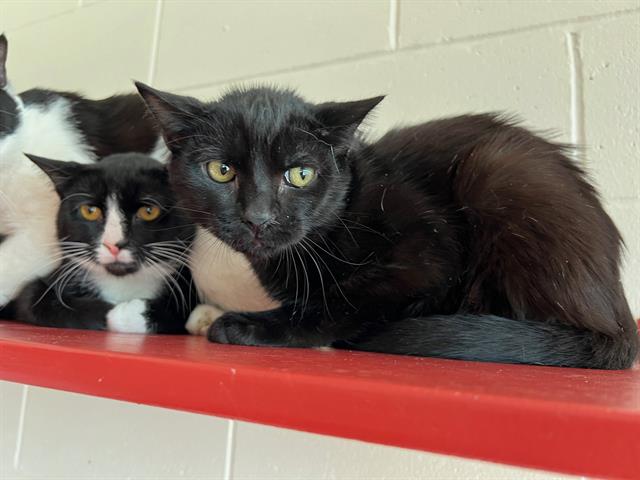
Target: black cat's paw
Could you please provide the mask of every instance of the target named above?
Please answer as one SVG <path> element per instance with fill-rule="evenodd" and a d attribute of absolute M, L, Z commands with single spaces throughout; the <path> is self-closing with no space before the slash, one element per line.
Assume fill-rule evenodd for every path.
<path fill-rule="evenodd" d="M 227 344 L 246 345 L 261 345 L 265 343 L 261 339 L 262 334 L 264 334 L 264 326 L 257 321 L 241 313 L 231 312 L 227 312 L 211 324 L 207 333 L 207 337 L 211 342 Z"/>

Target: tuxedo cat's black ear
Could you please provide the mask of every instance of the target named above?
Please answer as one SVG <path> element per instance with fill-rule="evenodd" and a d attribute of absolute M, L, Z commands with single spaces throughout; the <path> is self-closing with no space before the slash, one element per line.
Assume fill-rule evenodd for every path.
<path fill-rule="evenodd" d="M 320 104 L 316 106 L 316 117 L 323 126 L 331 130 L 337 129 L 345 131 L 352 134 L 374 107 L 378 105 L 385 97 L 383 96 L 379 96 L 361 100 L 346 102 L 329 102 Z"/>
<path fill-rule="evenodd" d="M 27 157 L 45 173 L 52 181 L 57 192 L 62 198 L 63 194 L 62 190 L 63 186 L 67 180 L 77 174 L 83 167 L 81 164 L 74 162 L 54 160 L 25 153 L 23 154 Z"/>
<path fill-rule="evenodd" d="M 174 153 L 180 148 L 180 141 L 183 136 L 183 132 L 190 126 L 199 111 L 201 104 L 198 100 L 192 97 L 177 95 L 157 90 L 141 82 L 135 81 L 135 86 L 142 97 L 145 103 L 154 116 L 161 130 L 166 143 L 169 149 Z"/>
<path fill-rule="evenodd" d="M 0 37 L 0 90 L 6 87 L 8 82 L 7 77 L 6 69 L 6 65 L 8 54 L 8 42 L 4 33 Z"/>

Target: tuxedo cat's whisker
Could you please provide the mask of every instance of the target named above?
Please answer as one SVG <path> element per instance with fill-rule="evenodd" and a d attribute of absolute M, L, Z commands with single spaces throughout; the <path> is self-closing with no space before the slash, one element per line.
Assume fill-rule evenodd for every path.
<path fill-rule="evenodd" d="M 61 304 L 65 305 L 68 309 L 73 310 L 72 308 L 65 304 L 62 297 L 62 293 L 68 284 L 76 275 L 78 273 L 83 270 L 86 272 L 86 267 L 90 265 L 90 260 L 87 258 L 77 258 L 73 260 L 77 267 L 67 272 L 67 273 L 61 281 L 57 283 L 56 290 L 55 288 L 56 296 Z"/>
<path fill-rule="evenodd" d="M 209 216 L 213 215 L 211 211 L 206 211 L 195 209 L 179 206 L 175 206 L 172 208 L 179 210 L 187 211 L 192 212 L 201 213 L 205 215 Z"/>
<path fill-rule="evenodd" d="M 57 288 L 57 285 L 66 278 L 67 275 L 78 269 L 81 265 L 74 263 L 70 263 L 63 265 L 58 271 L 53 273 L 57 276 L 55 279 L 42 294 L 39 298 L 32 306 L 36 306 L 46 295 L 50 290 Z M 57 290 L 53 290 L 56 292 L 56 296 L 62 305 L 69 308 L 60 297 Z"/>
<path fill-rule="evenodd" d="M 159 259 L 154 260 L 152 259 L 146 263 L 157 273 L 158 277 L 165 283 L 176 303 L 177 308 L 180 308 L 185 314 L 187 310 L 186 303 L 186 299 L 176 279 L 170 274 L 172 272 L 165 272 L 160 265 Z M 178 300 L 178 296 L 176 293 L 176 289 L 180 297 Z M 174 274 L 178 271 L 174 269 Z"/>
<path fill-rule="evenodd" d="M 176 262 L 178 264 L 187 268 L 191 268 L 192 266 L 189 259 L 185 259 L 183 255 L 178 253 L 174 252 L 163 251 L 158 249 L 154 249 L 150 252 L 157 257 L 168 260 Z"/>
<path fill-rule="evenodd" d="M 93 195 L 86 193 L 75 193 L 66 196 L 60 200 L 61 203 L 73 198 L 80 197 L 82 197 L 92 199 L 93 197 Z"/>

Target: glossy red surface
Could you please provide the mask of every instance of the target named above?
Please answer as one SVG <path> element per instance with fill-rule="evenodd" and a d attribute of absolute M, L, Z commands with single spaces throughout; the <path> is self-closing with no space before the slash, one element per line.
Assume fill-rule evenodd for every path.
<path fill-rule="evenodd" d="M 612 478 L 640 478 L 640 369 L 611 372 L 465 362 L 338 351 L 257 348 L 214 345 L 199 337 L 179 336 L 147 336 L 39 328 L 0 321 L 0 379 L 99 396 L 267 424 L 378 443 L 589 476 Z"/>

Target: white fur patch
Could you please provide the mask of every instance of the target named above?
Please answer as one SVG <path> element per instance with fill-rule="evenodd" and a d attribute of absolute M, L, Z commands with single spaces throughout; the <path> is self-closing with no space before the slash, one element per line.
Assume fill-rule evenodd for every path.
<path fill-rule="evenodd" d="M 169 269 L 163 270 L 160 266 L 155 269 L 143 266 L 141 269 L 134 273 L 123 276 L 115 276 L 107 272 L 103 267 L 96 265 L 92 265 L 88 267 L 89 273 L 88 278 L 91 282 L 103 300 L 109 303 L 116 304 L 129 301 L 135 299 L 152 299 L 156 297 L 165 285 L 163 276 L 170 275 Z"/>
<path fill-rule="evenodd" d="M 20 122 L 15 131 L 0 139 L 0 233 L 9 236 L 0 246 L 0 305 L 15 296 L 25 284 L 40 276 L 49 275 L 59 264 L 55 224 L 59 200 L 48 177 L 22 153 L 24 152 L 60 160 L 74 161 L 82 164 L 92 163 L 96 157 L 73 122 L 68 121 L 71 117 L 70 102 L 63 97 L 47 105 L 31 105 L 23 107 L 20 100 Z"/>
<path fill-rule="evenodd" d="M 244 255 L 232 249 L 210 233 L 199 227 L 192 249 L 190 264 L 193 265 L 192 271 L 195 284 L 204 303 L 212 303 L 218 305 L 226 311 L 263 311 L 273 309 L 281 306 L 278 302 L 271 299 L 261 284 L 250 264 Z"/>
<path fill-rule="evenodd" d="M 168 161 L 171 155 L 170 151 L 169 151 L 163 138 L 160 136 L 157 141 L 153 149 L 149 155 L 156 160 L 162 162 L 160 163 L 166 164 Z"/>
<path fill-rule="evenodd" d="M 107 244 L 115 246 L 119 243 L 124 240 L 124 219 L 118 202 L 116 198 L 112 196 L 107 199 L 105 227 L 99 243 L 96 249 L 97 258 L 99 263 L 104 265 L 116 262 L 127 263 L 131 263 L 135 260 L 130 250 L 124 248 L 114 255 L 106 245 Z"/>
<path fill-rule="evenodd" d="M 147 333 L 150 331 L 147 325 L 147 319 L 145 314 L 147 306 L 145 300 L 135 299 L 124 303 L 119 303 L 107 313 L 107 328 L 109 331 L 125 333 Z"/>
<path fill-rule="evenodd" d="M 105 228 L 101 239 L 101 243 L 108 243 L 114 245 L 124 240 L 123 226 L 124 221 L 117 199 L 112 196 L 107 199 L 106 210 L 107 210 L 106 217 Z"/>
<path fill-rule="evenodd" d="M 190 315 L 185 325 L 186 330 L 193 335 L 205 336 L 209 328 L 224 312 L 216 307 L 209 305 L 201 304 L 194 309 Z"/>

